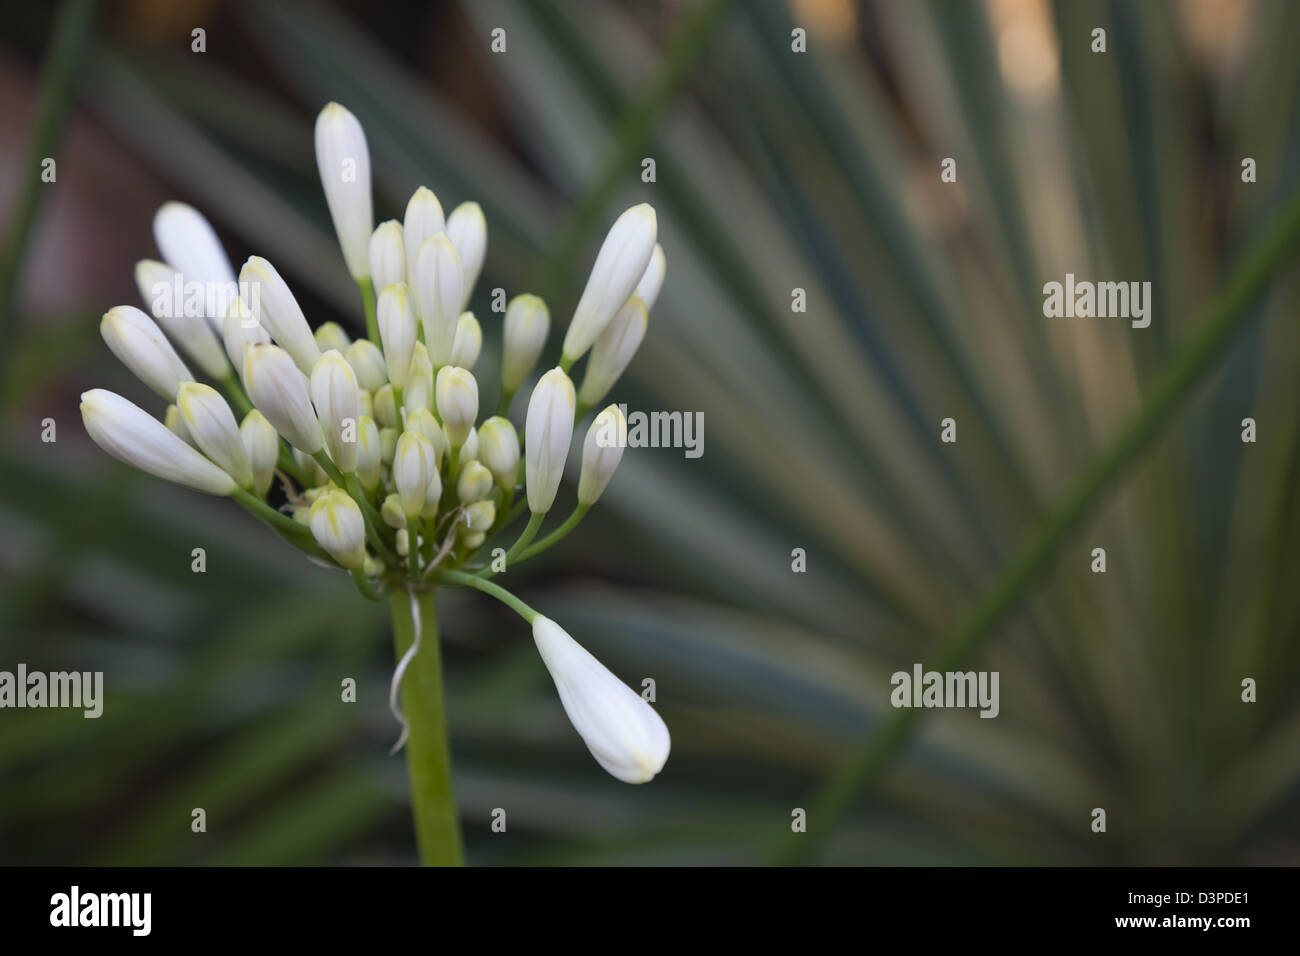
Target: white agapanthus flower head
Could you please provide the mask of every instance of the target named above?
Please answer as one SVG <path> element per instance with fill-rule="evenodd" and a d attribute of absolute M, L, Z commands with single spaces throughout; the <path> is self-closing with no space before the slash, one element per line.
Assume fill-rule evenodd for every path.
<path fill-rule="evenodd" d="M 320 565 L 345 570 L 365 597 L 403 602 L 438 587 L 472 587 L 498 597 L 526 619 L 569 717 L 599 764 L 620 780 L 643 783 L 661 770 L 669 750 L 668 731 L 655 711 L 560 628 L 492 580 L 500 571 L 493 552 L 511 569 L 566 536 L 605 491 L 622 459 L 626 422 L 615 404 L 598 413 L 585 434 L 580 481 L 568 495 L 561 487 L 576 425 L 614 389 L 647 332 L 647 315 L 663 286 L 666 267 L 654 210 L 643 203 L 619 215 L 603 242 L 564 338 L 561 363 L 540 376 L 518 421 L 511 418 L 514 396 L 533 375 L 550 335 L 550 313 L 542 299 L 525 291 L 510 300 L 500 325 L 466 310 L 486 260 L 488 223 L 478 202 L 461 202 L 447 217 L 435 192 L 422 185 L 411 197 L 401 217 L 373 226 L 369 150 L 361 124 L 345 107 L 331 102 L 316 119 L 315 142 L 321 185 L 346 266 L 357 283 L 365 322 L 321 321 L 307 313 L 285 276 L 262 254 L 247 255 L 237 276 L 213 226 L 188 204 L 166 203 L 153 220 L 159 258 L 138 261 L 134 279 L 146 309 L 124 304 L 105 312 L 100 330 L 111 351 L 155 396 L 152 412 L 102 388 L 85 391 L 80 408 L 87 433 L 108 454 L 154 476 L 212 495 L 229 496 Z M 483 380 L 474 372 L 487 340 L 497 336 L 501 354 L 500 377 Z M 551 534 L 534 542 L 545 516 L 566 499 L 573 514 Z M 575 389 L 570 367 L 588 355 L 580 391 Z M 526 528 L 510 530 L 528 512 Z"/>

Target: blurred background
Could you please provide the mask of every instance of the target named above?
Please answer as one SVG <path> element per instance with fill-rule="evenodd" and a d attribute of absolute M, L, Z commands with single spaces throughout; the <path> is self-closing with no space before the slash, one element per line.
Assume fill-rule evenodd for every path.
<path fill-rule="evenodd" d="M 554 618 L 633 686 L 652 676 L 675 749 L 655 783 L 629 788 L 600 771 L 570 727 L 525 627 L 483 594 L 449 593 L 440 604 L 455 770 L 471 864 L 763 864 L 790 844 L 791 813 L 841 793 L 844 812 L 810 816 L 809 862 L 864 864 L 1300 863 L 1300 336 L 1295 269 L 1283 269 L 1220 365 L 996 627 L 969 666 L 1001 672 L 1001 716 L 931 710 L 870 788 L 836 773 L 877 743 L 891 717 L 889 674 L 929 663 L 1187 340 L 1238 256 L 1294 191 L 1300 171 L 1300 5 L 1277 2 L 856 2 L 852 0 L 157 3 L 104 3 L 88 30 L 65 18 L 70 61 L 50 66 L 61 3 L 12 6 L 0 30 L 0 197 L 4 242 L 0 480 L 0 669 L 103 670 L 104 716 L 57 710 L 0 711 L 0 864 L 404 864 L 416 862 L 403 759 L 387 756 L 397 729 L 385 703 L 394 656 L 386 616 L 233 506 L 138 474 L 93 448 L 79 423 L 78 394 L 97 385 L 149 399 L 97 335 L 106 308 L 136 301 L 133 263 L 156 256 L 150 219 L 166 199 L 190 201 L 211 219 L 236 265 L 253 253 L 277 263 L 313 321 L 364 327 L 316 178 L 311 124 L 329 99 L 357 113 L 371 143 L 377 221 L 399 216 L 415 186 L 430 185 L 446 208 L 477 199 L 489 222 L 488 258 L 472 306 L 485 326 L 484 393 L 496 395 L 500 319 L 488 306 L 492 288 L 542 293 L 563 330 L 604 232 L 621 209 L 644 200 L 656 206 L 669 275 L 644 344 L 611 398 L 637 408 L 704 412 L 704 456 L 635 448 L 582 528 L 513 581 L 521 597 Z M 1091 280 L 1151 280 L 1157 306 L 1147 331 L 1118 320 L 1044 319 L 1041 285 L 1069 273 Z M 42 97 L 42 80 L 73 85 L 63 122 Z M 39 182 L 41 143 L 58 162 L 55 183 Z M 359 703 L 340 704 L 342 678 L 357 679 Z M 207 573 L 190 572 L 191 548 L 207 549 Z M 1241 703 L 1242 678 L 1258 681 L 1258 703 Z M 207 833 L 190 833 L 192 808 L 206 809 Z M 1107 573 L 1090 573 L 1094 547 L 1107 549 Z M 1107 833 L 1091 832 L 1092 808 L 1107 809 Z M 938 441 L 946 417 L 957 421 L 957 444 Z M 507 810 L 507 834 L 488 828 L 496 807 Z M 1258 442 L 1240 441 L 1244 417 L 1257 421 Z M 1242 158 L 1256 160 L 1257 182 L 1241 182 Z M 939 181 L 946 157 L 956 159 L 957 183 Z"/>

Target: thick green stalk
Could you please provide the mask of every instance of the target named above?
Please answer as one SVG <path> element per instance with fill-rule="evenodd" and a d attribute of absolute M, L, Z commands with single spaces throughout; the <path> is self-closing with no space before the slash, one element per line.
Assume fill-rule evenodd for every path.
<path fill-rule="evenodd" d="M 579 504 L 562 525 L 546 537 L 524 549 L 516 558 L 516 562 L 525 560 L 534 555 L 549 548 L 561 540 L 576 527 L 588 511 L 591 506 Z"/>
<path fill-rule="evenodd" d="M 1256 312 L 1251 308 L 1280 264 L 1300 238 L 1300 195 L 1298 191 L 1278 218 L 1244 256 L 1216 297 L 1205 308 L 1195 331 L 1158 376 L 1135 415 L 1092 464 L 950 638 L 927 668 L 941 672 L 961 669 L 1049 567 L 1053 556 L 1094 511 L 1105 494 L 1163 431 L 1173 412 L 1226 354 L 1234 338 Z M 808 858 L 830 838 L 839 820 L 851 809 L 862 792 L 882 776 L 924 712 L 918 708 L 898 709 L 828 780 L 808 804 L 809 831 L 786 838 L 775 861 L 790 864 Z"/>
<path fill-rule="evenodd" d="M 508 606 L 531 624 L 539 613 L 507 590 L 496 584 L 473 574 L 452 570 L 440 570 L 435 574 L 435 579 L 443 583 L 474 588 L 490 595 Z"/>
<path fill-rule="evenodd" d="M 453 794 L 449 740 L 446 722 L 434 591 L 414 592 L 395 587 L 389 598 L 397 659 L 401 659 L 411 647 L 415 639 L 413 608 L 419 612 L 420 646 L 404 673 L 401 685 L 401 707 L 410 730 L 405 745 L 411 789 L 413 816 L 421 864 L 429 866 L 458 866 L 463 864 L 463 851 L 458 814 Z"/>
<path fill-rule="evenodd" d="M 371 342 L 382 349 L 382 344 L 377 321 L 376 300 L 375 291 L 371 279 L 368 277 L 356 280 L 362 297 L 366 323 L 367 335 Z"/>

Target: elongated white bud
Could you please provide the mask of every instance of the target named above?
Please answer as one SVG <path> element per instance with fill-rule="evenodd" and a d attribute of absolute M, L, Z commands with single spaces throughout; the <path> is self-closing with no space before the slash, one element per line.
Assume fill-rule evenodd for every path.
<path fill-rule="evenodd" d="M 456 489 L 458 498 L 461 502 L 466 504 L 483 500 L 490 492 L 494 481 L 492 473 L 482 464 L 477 461 L 472 461 L 460 470 Z"/>
<path fill-rule="evenodd" d="M 353 473 L 357 466 L 357 449 L 360 414 L 359 388 L 355 374 L 340 352 L 332 350 L 323 355 L 312 371 L 310 383 L 311 396 L 324 436 L 326 448 L 330 457 L 345 475 Z"/>
<path fill-rule="evenodd" d="M 452 349 L 448 364 L 471 370 L 478 360 L 482 345 L 482 333 L 480 324 L 472 312 L 464 312 L 458 320 L 454 337 Z"/>
<path fill-rule="evenodd" d="M 396 427 L 400 422 L 392 385 L 387 383 L 374 393 L 372 402 L 373 416 L 382 429 Z"/>
<path fill-rule="evenodd" d="M 652 309 L 661 291 L 666 275 L 666 259 L 662 246 L 656 243 L 649 263 L 642 277 L 636 286 L 635 295 L 642 300 L 647 311 Z"/>
<path fill-rule="evenodd" d="M 531 396 L 527 412 L 525 433 L 526 483 L 529 508 L 533 513 L 544 514 L 550 510 L 559 487 L 572 436 L 575 406 L 575 396 L 572 384 L 565 372 L 557 366 L 542 376 Z"/>
<path fill-rule="evenodd" d="M 189 205 L 177 202 L 167 202 L 156 212 L 153 223 L 155 241 L 166 263 L 181 274 L 188 299 L 191 292 L 197 290 L 200 294 L 205 319 L 218 330 L 231 301 L 238 292 L 233 268 L 212 226 L 199 212 Z"/>
<path fill-rule="evenodd" d="M 358 339 L 350 344 L 344 354 L 346 359 L 356 375 L 359 386 L 366 391 L 374 392 L 383 386 L 388 380 L 387 366 L 383 354 L 378 347 L 366 339 Z"/>
<path fill-rule="evenodd" d="M 603 330 L 615 313 L 633 293 L 649 265 L 656 241 L 657 221 L 654 209 L 647 204 L 640 204 L 625 211 L 614 224 L 602 245 L 563 342 L 563 357 L 571 362 L 582 356 Z"/>
<path fill-rule="evenodd" d="M 638 296 L 633 296 L 618 312 L 595 342 L 587 362 L 583 382 L 579 392 L 579 402 L 586 407 L 592 407 L 602 400 L 624 372 L 645 336 L 648 319 L 646 307 Z"/>
<path fill-rule="evenodd" d="M 516 480 L 519 457 L 519 443 L 516 430 L 512 423 L 504 417 L 495 416 L 486 420 L 478 429 L 478 458 L 491 472 L 499 486 L 504 489 L 513 488 Z"/>
<path fill-rule="evenodd" d="M 197 446 L 208 458 L 225 471 L 245 490 L 251 490 L 255 484 L 252 468 L 233 413 L 223 397 L 209 385 L 188 381 L 180 386 L 177 398 L 177 406 L 188 431 Z"/>
<path fill-rule="evenodd" d="M 344 567 L 353 570 L 362 568 L 365 558 L 365 531 L 364 520 L 358 504 L 344 491 L 333 489 L 320 496 L 311 506 L 309 516 L 311 531 L 318 544 Z"/>
<path fill-rule="evenodd" d="M 177 390 L 182 382 L 193 380 L 193 376 L 160 329 L 144 312 L 132 306 L 118 306 L 105 313 L 101 320 L 101 335 L 115 356 L 146 385 L 170 402 L 175 401 Z"/>
<path fill-rule="evenodd" d="M 532 294 L 522 294 L 512 299 L 508 306 L 504 322 L 504 339 L 502 361 L 502 387 L 506 393 L 512 394 L 520 388 L 535 366 L 547 339 L 550 325 L 549 312 L 543 300 Z"/>
<path fill-rule="evenodd" d="M 380 513 L 382 519 L 387 526 L 396 529 L 404 529 L 406 525 L 406 519 L 401 502 L 400 496 L 395 492 L 387 495 L 382 503 Z"/>
<path fill-rule="evenodd" d="M 246 414 L 239 428 L 240 436 L 252 468 L 254 490 L 258 496 L 265 497 L 273 480 L 279 452 L 279 437 L 274 427 L 260 411 L 253 409 Z"/>
<path fill-rule="evenodd" d="M 164 423 L 168 430 L 191 446 L 197 449 L 197 445 L 188 430 L 177 406 L 168 405 L 164 418 Z"/>
<path fill-rule="evenodd" d="M 152 316 L 181 351 L 212 378 L 220 379 L 231 372 L 231 366 L 211 323 L 201 315 L 187 315 L 182 307 L 178 311 L 174 293 L 177 272 L 164 263 L 153 260 L 141 260 L 136 265 L 134 274 L 137 287 Z"/>
<path fill-rule="evenodd" d="M 86 431 L 99 447 L 117 459 L 152 475 L 213 495 L 230 495 L 238 488 L 232 477 L 169 430 L 164 424 L 121 396 L 103 389 L 93 389 L 82 394 L 80 407 Z"/>
<path fill-rule="evenodd" d="M 273 340 L 290 355 L 303 373 L 309 375 L 319 359 L 321 351 L 298 303 L 287 285 L 271 263 L 260 257 L 249 257 L 241 269 L 240 280 L 250 292 L 249 305 L 253 318 L 267 330 Z"/>
<path fill-rule="evenodd" d="M 413 351 L 403 396 L 403 410 L 410 411 L 421 408 L 431 411 L 434 407 L 434 385 L 433 368 L 423 343 L 417 342 Z"/>
<path fill-rule="evenodd" d="M 438 234 L 425 241 L 420 248 L 415 271 L 416 298 L 424 332 L 424 341 L 435 369 L 449 364 L 457 323 L 461 310 L 463 283 L 460 263 L 455 248 L 444 234 Z"/>
<path fill-rule="evenodd" d="M 372 418 L 363 414 L 359 422 L 358 430 L 356 474 L 361 485 L 368 492 L 373 491 L 379 484 L 381 477 L 382 455 L 382 445 L 378 427 Z"/>
<path fill-rule="evenodd" d="M 436 395 L 437 409 L 452 447 L 457 448 L 463 445 L 478 415 L 478 391 L 476 379 L 467 369 L 451 366 L 446 366 L 438 370 L 436 384 Z"/>
<path fill-rule="evenodd" d="M 434 450 L 434 461 L 436 469 L 441 467 L 442 461 L 448 452 L 450 447 L 442 426 L 437 421 L 430 410 L 422 408 L 410 410 L 406 415 L 405 422 L 406 430 L 415 431 L 425 436 L 430 442 Z"/>
<path fill-rule="evenodd" d="M 540 615 L 533 620 L 533 636 L 542 658 L 554 681 L 566 714 L 596 760 L 609 774 L 626 783 L 643 783 L 652 779 L 662 768 L 668 757 L 671 744 L 668 728 L 652 706 L 611 672 L 552 620 Z"/>
<path fill-rule="evenodd" d="M 408 518 L 418 517 L 424 507 L 428 488 L 433 476 L 437 475 L 437 468 L 434 458 L 434 450 L 428 439 L 418 432 L 404 431 L 397 440 L 392 467 L 392 478 L 401 500 L 403 512 Z"/>
<path fill-rule="evenodd" d="M 480 274 L 484 260 L 487 240 L 486 222 L 479 204 L 475 202 L 465 202 L 455 208 L 447 219 L 445 231 L 458 253 L 463 277 L 462 310 L 467 305 Z"/>
<path fill-rule="evenodd" d="M 356 280 L 369 276 L 368 246 L 373 228 L 370 158 L 364 131 L 355 116 L 341 105 L 331 102 L 324 107 L 318 116 L 315 128 L 315 147 L 318 170 L 330 212 L 348 270 Z"/>
<path fill-rule="evenodd" d="M 428 187 L 421 186 L 413 193 L 406 208 L 403 224 L 403 243 L 406 259 L 406 281 L 415 293 L 416 266 L 421 247 L 426 240 L 445 231 L 445 220 L 442 207 L 435 194 Z"/>
<path fill-rule="evenodd" d="M 334 350 L 344 354 L 352 341 L 342 327 L 338 323 L 331 321 L 323 324 L 316 329 L 313 336 L 317 346 L 321 353 Z"/>
<path fill-rule="evenodd" d="M 244 380 L 252 402 L 292 446 L 308 455 L 313 455 L 323 447 L 323 434 L 309 395 L 307 381 L 287 352 L 275 345 L 255 345 L 246 348 L 244 358 Z"/>
<path fill-rule="evenodd" d="M 432 518 L 436 516 L 438 511 L 443 489 L 440 473 L 435 464 L 430 477 L 430 482 L 426 488 L 424 505 L 421 511 L 421 518 Z"/>
<path fill-rule="evenodd" d="M 406 256 L 403 239 L 403 229 L 401 224 L 395 220 L 389 220 L 377 226 L 371 237 L 368 250 L 371 280 L 375 291 L 380 292 L 390 285 L 406 281 Z"/>
<path fill-rule="evenodd" d="M 621 409 L 616 405 L 610 404 L 598 414 L 589 428 L 584 442 L 582 464 L 578 492 L 578 500 L 581 505 L 591 506 L 600 498 L 621 461 L 626 445 L 627 424 Z"/>
<path fill-rule="evenodd" d="M 471 428 L 467 437 L 461 448 L 460 456 L 462 463 L 478 459 L 478 432 L 477 428 Z"/>
<path fill-rule="evenodd" d="M 408 287 L 404 282 L 387 286 L 380 295 L 377 307 L 378 322 L 388 379 L 397 388 L 405 388 L 407 378 L 417 337 L 417 325 Z"/>
<path fill-rule="evenodd" d="M 223 322 L 223 342 L 226 353 L 233 367 L 242 378 L 244 351 L 247 346 L 270 343 L 270 337 L 266 330 L 257 321 L 243 299 L 237 296 L 232 300 Z"/>

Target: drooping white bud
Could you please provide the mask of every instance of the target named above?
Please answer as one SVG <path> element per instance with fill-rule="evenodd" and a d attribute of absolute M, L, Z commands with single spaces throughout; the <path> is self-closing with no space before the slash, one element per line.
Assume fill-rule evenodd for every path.
<path fill-rule="evenodd" d="M 193 380 L 193 376 L 157 325 L 139 309 L 132 306 L 117 306 L 103 315 L 100 326 L 102 337 L 116 357 L 146 385 L 170 402 L 175 401 L 177 390 L 182 382 Z"/>
<path fill-rule="evenodd" d="M 187 429 L 199 449 L 211 460 L 230 475 L 244 490 L 252 490 L 254 483 L 252 467 L 234 415 L 224 398 L 210 386 L 195 382 L 186 382 L 179 387 L 177 398 L 177 406 Z"/>
<path fill-rule="evenodd" d="M 292 446 L 308 455 L 313 455 L 323 447 L 323 436 L 320 424 L 312 405 L 306 379 L 287 352 L 275 345 L 253 345 L 245 349 L 243 378 L 252 402 Z"/>
<path fill-rule="evenodd" d="M 273 480 L 279 452 L 279 437 L 274 427 L 261 412 L 254 408 L 248 412 L 240 426 L 240 435 L 250 462 L 253 474 L 254 490 L 258 496 L 265 497 Z"/>
<path fill-rule="evenodd" d="M 315 127 L 315 147 L 318 170 L 330 212 L 347 267 L 354 279 L 361 279 L 370 275 L 368 249 L 373 226 L 370 159 L 364 131 L 355 116 L 341 105 L 331 102 L 324 107 L 318 116 Z"/>
<path fill-rule="evenodd" d="M 539 614 L 533 621 L 533 636 L 542 658 L 554 681 L 566 714 L 596 760 L 609 774 L 626 783 L 643 783 L 652 779 L 662 768 L 668 758 L 671 742 L 667 727 L 652 706 L 611 672 L 552 620 Z"/>
<path fill-rule="evenodd" d="M 250 296 L 248 303 L 253 318 L 264 327 L 274 341 L 290 355 L 303 373 L 309 375 L 319 359 L 321 351 L 298 303 L 287 285 L 271 263 L 260 257 L 249 257 L 241 269 L 240 280 Z"/>
<path fill-rule="evenodd" d="M 589 428 L 584 442 L 581 472 L 578 490 L 578 500 L 581 505 L 591 506 L 599 499 L 620 463 L 626 444 L 627 423 L 621 409 L 616 405 L 610 404 L 597 415 Z"/>
<path fill-rule="evenodd" d="M 475 202 L 465 202 L 456 207 L 447 219 L 445 231 L 458 253 L 463 277 L 462 310 L 467 305 L 480 274 L 484 260 L 487 240 L 486 222 L 479 204 Z"/>
<path fill-rule="evenodd" d="M 310 391 L 324 437 L 327 452 L 343 474 L 351 474 L 356 470 L 358 435 L 360 416 L 359 388 L 355 374 L 340 352 L 331 349 L 322 356 L 311 373 Z"/>
<path fill-rule="evenodd" d="M 508 306 L 504 322 L 504 340 L 502 358 L 502 388 L 508 395 L 517 391 L 531 373 L 541 353 L 549 333 L 549 312 L 543 300 L 532 294 L 522 294 L 512 299 Z"/>
<path fill-rule="evenodd" d="M 136 265 L 134 274 L 137 287 L 152 316 L 181 351 L 213 379 L 220 379 L 230 373 L 231 367 L 211 323 L 201 315 L 186 315 L 183 301 L 178 309 L 174 293 L 176 272 L 170 266 L 155 260 L 141 260 Z"/>
<path fill-rule="evenodd" d="M 587 362 L 583 381 L 578 395 L 580 403 L 586 407 L 593 407 L 602 400 L 624 372 L 645 336 L 648 319 L 646 307 L 638 296 L 633 296 L 622 306 L 594 344 Z"/>
<path fill-rule="evenodd" d="M 407 378 L 417 337 L 417 324 L 407 285 L 403 282 L 387 286 L 380 295 L 377 308 L 379 330 L 387 372 L 387 378 L 397 388 L 405 388 Z"/>
<path fill-rule="evenodd" d="M 572 384 L 565 372 L 557 366 L 542 376 L 531 396 L 527 412 L 525 433 L 526 487 L 530 511 L 543 515 L 550 510 L 559 487 L 572 436 L 575 407 L 575 396 Z"/>
<path fill-rule="evenodd" d="M 232 477 L 168 429 L 164 424 L 121 396 L 103 389 L 93 389 L 82 394 L 80 408 L 86 431 L 99 447 L 117 459 L 152 475 L 213 495 L 230 495 L 238 488 Z"/>
<path fill-rule="evenodd" d="M 482 333 L 480 324 L 472 312 L 464 312 L 459 318 L 456 328 L 449 364 L 471 370 L 478 360 L 482 345 Z"/>
<path fill-rule="evenodd" d="M 477 458 L 490 470 L 500 488 L 509 489 L 514 487 L 516 479 L 519 459 L 519 443 L 516 430 L 512 423 L 504 417 L 495 416 L 486 420 L 478 429 L 479 444 Z"/>
<path fill-rule="evenodd" d="M 563 357 L 570 363 L 581 357 L 604 329 L 615 313 L 633 293 L 649 265 L 657 237 L 657 221 L 654 209 L 644 202 L 625 211 L 614 224 L 602 245 L 565 337 L 563 348 Z"/>
<path fill-rule="evenodd" d="M 344 567 L 353 570 L 361 569 L 365 559 L 365 530 L 364 519 L 358 505 L 347 493 L 338 489 L 333 489 L 321 495 L 311 506 L 309 514 L 310 528 L 317 543 Z"/>
<path fill-rule="evenodd" d="M 416 299 L 424 333 L 424 341 L 435 369 L 449 364 L 457 323 L 461 310 L 463 283 L 460 263 L 455 248 L 444 234 L 438 234 L 426 240 L 420 248 L 415 271 Z"/>
<path fill-rule="evenodd" d="M 390 285 L 406 281 L 406 256 L 403 239 L 403 229 L 401 224 L 395 220 L 389 220 L 377 226 L 371 237 L 368 252 L 371 278 L 374 290 L 379 293 Z"/>
<path fill-rule="evenodd" d="M 477 417 L 478 409 L 478 391 L 476 379 L 468 370 L 454 366 L 445 366 L 437 372 L 436 389 L 437 409 L 452 447 L 457 448 L 463 445 Z"/>

